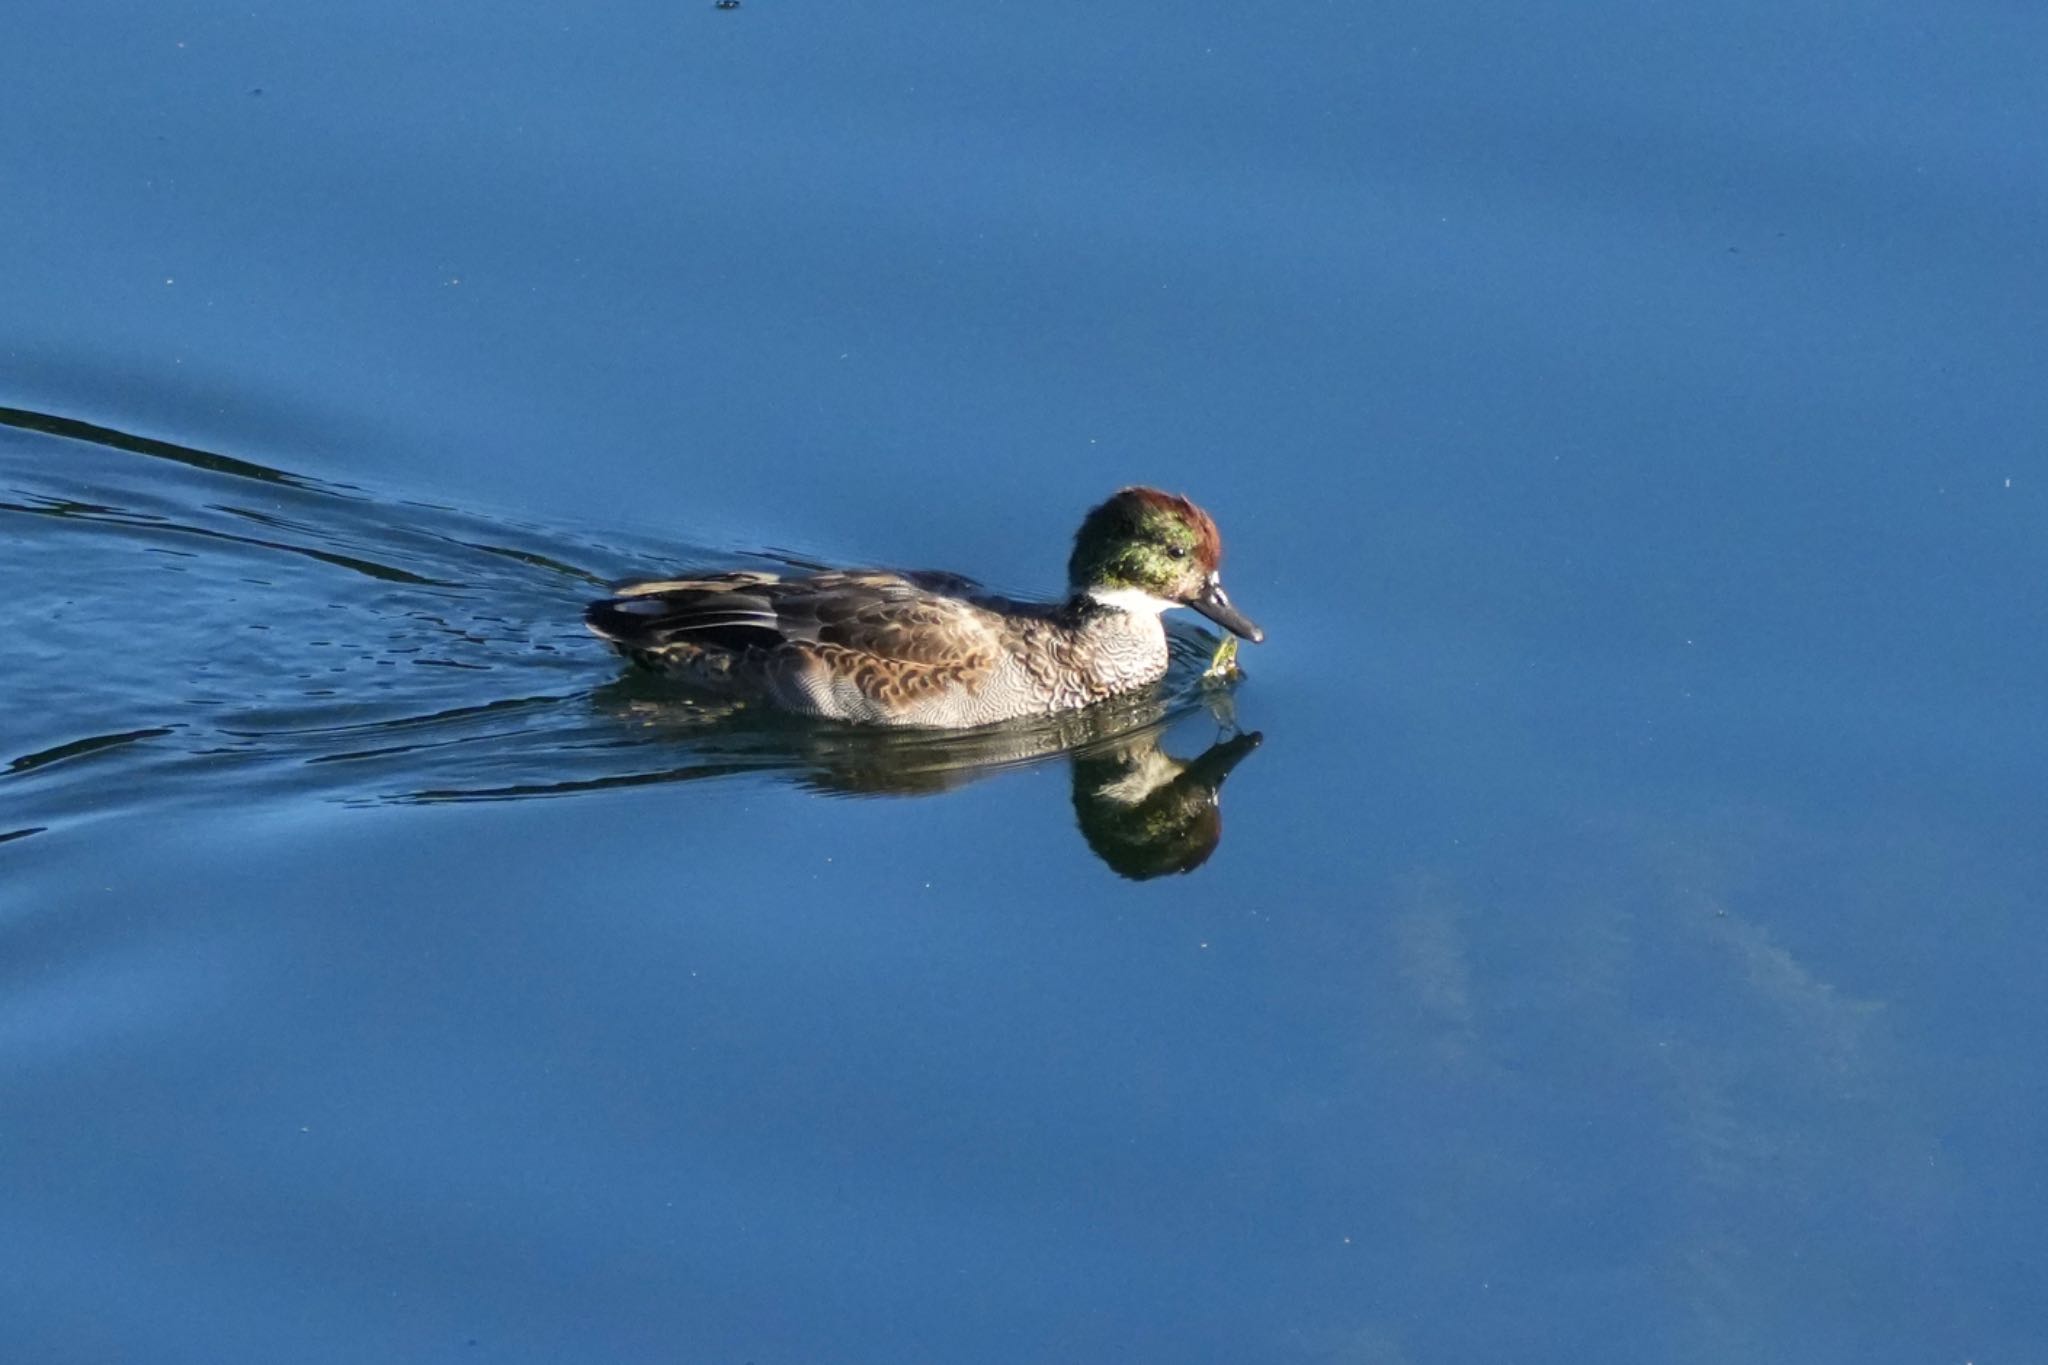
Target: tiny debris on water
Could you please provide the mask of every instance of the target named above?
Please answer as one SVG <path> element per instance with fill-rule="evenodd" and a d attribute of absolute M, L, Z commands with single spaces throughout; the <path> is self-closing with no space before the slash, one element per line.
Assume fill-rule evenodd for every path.
<path fill-rule="evenodd" d="M 740 6 L 741 0 L 715 0 L 715 8 L 721 10 L 737 10 Z"/>
<path fill-rule="evenodd" d="M 1242 675 L 1238 663 L 1238 642 L 1235 636 L 1226 634 L 1219 643 L 1209 665 L 1202 675 L 1203 679 L 1233 679 Z"/>

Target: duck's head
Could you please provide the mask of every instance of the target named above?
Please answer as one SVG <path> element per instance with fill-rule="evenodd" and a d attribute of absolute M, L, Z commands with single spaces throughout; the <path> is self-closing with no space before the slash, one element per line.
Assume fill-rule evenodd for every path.
<path fill-rule="evenodd" d="M 1175 606 L 1187 605 L 1249 642 L 1262 643 L 1263 632 L 1231 604 L 1220 581 L 1221 538 L 1213 519 L 1188 499 L 1150 488 L 1126 487 L 1089 512 L 1077 534 L 1068 569 L 1070 591 L 1123 610 L 1158 613 Z"/>

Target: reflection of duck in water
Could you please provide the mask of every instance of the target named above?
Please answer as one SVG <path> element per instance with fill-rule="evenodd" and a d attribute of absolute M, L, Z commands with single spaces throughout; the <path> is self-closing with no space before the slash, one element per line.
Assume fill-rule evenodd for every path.
<path fill-rule="evenodd" d="M 585 610 L 590 628 L 636 662 L 715 695 L 757 699 L 795 713 L 858 723 L 956 729 L 1077 709 L 1157 683 L 1167 671 L 1169 650 L 1160 615 L 1171 607 L 1188 605 L 1246 640 L 1261 641 L 1264 634 L 1232 606 L 1220 581 L 1221 540 L 1213 519 L 1186 499 L 1147 488 L 1126 488 L 1089 512 L 1078 532 L 1068 568 L 1069 596 L 1055 604 L 1017 602 L 986 593 L 969 580 L 940 573 L 824 572 L 796 576 L 746 571 L 630 584 Z"/>
<path fill-rule="evenodd" d="M 1117 873 L 1136 880 L 1195 869 L 1213 852 L 1221 837 L 1220 787 L 1232 770 L 1262 742 L 1260 733 L 1236 731 L 1228 693 L 1204 680 L 1199 691 L 1211 715 L 1230 732 L 1192 760 L 1177 759 L 1160 745 L 1167 727 L 1193 705 L 1192 687 L 1169 698 L 1149 693 L 1037 720 L 962 732 L 822 728 L 809 724 L 749 725 L 739 716 L 679 707 L 675 701 L 652 698 L 629 684 L 617 689 L 617 709 L 673 740 L 687 740 L 704 757 L 726 760 L 649 776 L 658 781 L 722 775 L 739 768 L 785 770 L 800 784 L 824 792 L 853 795 L 928 795 L 955 789 L 984 777 L 1065 754 L 1070 758 L 1073 804 L 1079 829 L 1092 851 Z M 595 785 L 644 782 L 650 777 L 602 780 Z"/>

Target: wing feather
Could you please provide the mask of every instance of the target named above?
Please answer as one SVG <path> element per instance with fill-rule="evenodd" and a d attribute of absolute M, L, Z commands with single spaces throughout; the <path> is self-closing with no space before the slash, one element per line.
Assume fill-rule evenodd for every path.
<path fill-rule="evenodd" d="M 999 643 L 989 611 L 950 593 L 980 590 L 971 581 L 948 574 L 905 575 L 876 571 L 830 571 L 790 578 L 754 571 L 631 583 L 615 588 L 616 596 L 590 605 L 585 617 L 594 632 L 632 652 L 691 647 L 729 652 L 772 673 L 805 674 L 855 686 L 870 699 L 888 705 L 907 705 L 953 685 L 977 689 L 998 663 Z"/>

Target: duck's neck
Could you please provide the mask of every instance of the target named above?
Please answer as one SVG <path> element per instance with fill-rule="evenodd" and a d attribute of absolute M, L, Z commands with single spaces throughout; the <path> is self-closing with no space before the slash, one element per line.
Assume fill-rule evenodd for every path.
<path fill-rule="evenodd" d="M 1156 596 L 1139 588 L 1122 587 L 1116 588 L 1095 587 L 1080 590 L 1076 595 L 1099 607 L 1105 607 L 1157 621 L 1163 612 L 1174 607 L 1176 603 Z"/>

